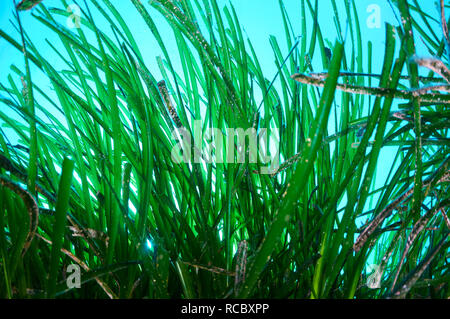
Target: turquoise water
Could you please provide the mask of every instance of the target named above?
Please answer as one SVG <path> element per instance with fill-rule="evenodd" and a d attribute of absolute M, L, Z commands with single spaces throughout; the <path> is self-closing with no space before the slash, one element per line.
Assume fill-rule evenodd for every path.
<path fill-rule="evenodd" d="M 279 0 L 234 0 L 228 1 L 218 0 L 219 6 L 231 3 L 234 7 L 246 34 L 252 42 L 263 69 L 269 74 L 276 75 L 277 69 L 273 62 L 273 53 L 269 40 L 270 35 L 276 37 L 279 41 L 282 50 L 286 55 L 289 50 L 285 42 L 280 39 L 285 39 L 281 14 L 279 8 Z M 374 52 L 373 56 L 374 70 L 379 69 L 383 60 L 385 35 L 384 24 L 398 25 L 398 20 L 387 0 L 357 0 L 356 6 L 360 21 L 362 38 L 365 44 L 370 40 L 373 44 Z M 150 58 L 163 54 L 154 40 L 148 37 L 147 27 L 142 19 L 138 16 L 134 7 L 130 1 L 118 0 L 112 0 L 126 21 L 138 43 L 141 50 Z M 56 58 L 55 52 L 43 41 L 47 38 L 52 44 L 56 37 L 43 26 L 31 17 L 32 12 L 24 12 L 21 16 L 26 30 L 31 39 L 39 46 L 41 54 Z M 325 37 L 332 45 L 337 37 L 334 19 L 334 12 L 330 1 L 321 0 L 318 21 Z M 0 80 L 5 80 L 11 63 L 21 66 L 23 62 L 22 56 L 2 39 L 0 39 Z M 10 21 L 14 21 L 13 8 L 13 1 L 5 0 L 0 2 L 0 28 L 10 34 L 15 30 Z M 301 37 L 300 0 L 282 0 L 283 5 L 287 8 L 295 33 Z M 153 17 L 158 24 L 168 50 L 175 55 L 176 45 L 169 27 L 162 17 L 157 15 Z M 434 1 L 419 0 L 422 9 L 434 16 L 438 16 L 438 11 Z M 337 1 L 341 18 L 340 25 L 345 31 L 345 12 L 344 1 Z M 67 10 L 59 0 L 43 0 L 47 6 Z M 105 19 L 97 15 L 96 23 L 103 29 L 108 29 L 108 24 Z M 417 55 L 428 53 L 419 40 L 418 41 Z M 317 71 L 321 70 L 320 59 L 314 59 L 313 66 Z M 158 68 L 148 63 L 151 71 L 158 75 Z M 436 23 L 436 33 L 441 35 L 442 31 Z M 308 26 L 312 29 L 312 21 L 308 21 Z M 94 15 L 96 16 L 95 9 L 91 9 Z M 73 4 L 68 0 L 68 5 Z"/>

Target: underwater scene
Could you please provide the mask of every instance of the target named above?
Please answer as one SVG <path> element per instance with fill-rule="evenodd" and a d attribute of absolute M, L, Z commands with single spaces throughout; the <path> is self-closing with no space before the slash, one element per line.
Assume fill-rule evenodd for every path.
<path fill-rule="evenodd" d="M 450 0 L 4 0 L 0 1 L 0 299 L 450 299 Z"/>

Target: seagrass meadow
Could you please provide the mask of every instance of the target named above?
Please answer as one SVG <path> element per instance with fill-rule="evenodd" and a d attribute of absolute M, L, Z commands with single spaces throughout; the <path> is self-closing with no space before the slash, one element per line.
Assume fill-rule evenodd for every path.
<path fill-rule="evenodd" d="M 271 71 L 267 71 L 267 59 L 259 60 L 259 52 L 232 2 L 213 0 L 99 0 L 71 1 L 6 0 L 12 2 L 11 30 L 0 29 L 0 45 L 14 51 L 17 60 L 1 59 L 1 70 L 7 70 L 0 83 L 0 298 L 344 298 L 355 299 L 418 298 L 450 298 L 450 198 L 449 185 L 450 72 L 449 1 L 438 0 L 432 10 L 422 8 L 422 0 L 386 1 L 394 22 L 381 23 L 383 47 L 375 47 L 371 38 L 362 34 L 368 13 L 357 8 L 357 0 L 296 0 L 294 15 L 281 0 L 261 0 L 277 8 L 277 18 L 268 23 L 282 27 L 282 34 L 268 37 Z M 245 144 L 232 148 L 232 159 L 222 160 L 231 140 L 221 143 L 209 132 L 212 127 L 226 135 L 230 128 L 267 133 L 257 144 L 276 164 L 267 175 L 260 170 L 268 164 L 262 155 L 252 162 Z M 194 144 L 182 150 L 188 161 L 174 161 L 173 151 L 185 137 L 181 132 L 189 132 Z M 155 54 L 143 51 L 142 35 L 153 44 Z M 31 35 L 34 24 L 46 29 L 45 34 Z M 123 4 L 127 2 L 132 19 L 124 18 Z M 194 123 L 200 123 L 200 135 L 195 133 Z M 332 10 L 322 11 L 325 2 Z M 200 161 L 191 160 L 201 152 Z M 42 46 L 50 49 L 43 55 Z"/>

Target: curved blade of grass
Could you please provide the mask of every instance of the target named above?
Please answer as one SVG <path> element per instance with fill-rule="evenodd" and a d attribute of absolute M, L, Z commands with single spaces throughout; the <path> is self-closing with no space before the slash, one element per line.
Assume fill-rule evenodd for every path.
<path fill-rule="evenodd" d="M 65 158 L 62 166 L 62 172 L 58 190 L 55 214 L 55 222 L 52 235 L 52 243 L 53 241 L 50 263 L 48 284 L 47 291 L 47 298 L 55 298 L 57 277 L 59 268 L 60 256 L 64 238 L 66 215 L 69 208 L 69 202 L 74 165 L 74 161 L 68 158 Z"/>

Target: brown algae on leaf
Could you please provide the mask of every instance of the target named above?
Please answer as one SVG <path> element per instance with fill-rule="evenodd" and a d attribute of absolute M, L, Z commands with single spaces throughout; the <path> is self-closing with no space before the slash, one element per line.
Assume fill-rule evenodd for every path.
<path fill-rule="evenodd" d="M 30 10 L 41 2 L 43 1 L 41 0 L 23 0 L 16 6 L 17 10 L 21 11 L 25 11 Z"/>

